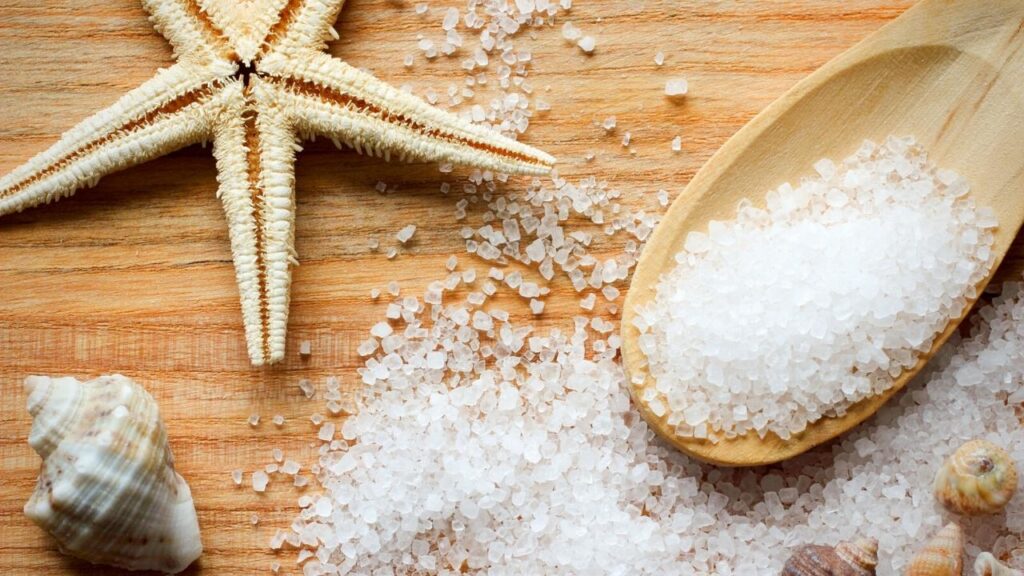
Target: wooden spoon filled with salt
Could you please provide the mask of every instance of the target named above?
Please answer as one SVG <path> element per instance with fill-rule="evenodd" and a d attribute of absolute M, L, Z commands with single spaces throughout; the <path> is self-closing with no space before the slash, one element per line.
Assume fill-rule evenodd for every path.
<path fill-rule="evenodd" d="M 677 447 L 702 460 L 729 466 L 763 465 L 787 459 L 838 436 L 871 416 L 914 377 L 957 327 L 992 276 L 1024 221 L 1024 3 L 1020 0 L 926 0 L 805 79 L 752 120 L 716 153 L 675 201 L 645 247 L 626 300 L 622 325 L 623 351 L 634 400 L 651 427 Z"/>

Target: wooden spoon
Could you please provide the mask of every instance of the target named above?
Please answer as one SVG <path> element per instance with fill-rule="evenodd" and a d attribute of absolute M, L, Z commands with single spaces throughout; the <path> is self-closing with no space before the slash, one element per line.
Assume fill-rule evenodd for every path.
<path fill-rule="evenodd" d="M 706 231 L 709 220 L 732 220 L 741 198 L 763 208 L 765 193 L 786 181 L 795 182 L 812 172 L 812 164 L 823 156 L 838 161 L 852 154 L 866 138 L 881 143 L 891 134 L 915 136 L 937 166 L 955 170 L 968 179 L 977 205 L 993 207 L 999 219 L 993 250 L 1000 262 L 1024 221 L 1024 0 L 924 0 L 876 33 L 816 71 L 760 113 L 725 144 L 696 175 L 684 192 L 673 204 L 647 244 L 627 295 L 622 324 L 624 361 L 632 382 L 654 386 L 638 343 L 639 333 L 633 323 L 638 309 L 654 298 L 658 278 L 675 267 L 674 257 L 690 231 Z M 910 370 L 903 372 L 889 391 L 857 402 L 843 417 L 822 418 L 788 441 L 770 433 L 762 440 L 755 433 L 716 442 L 676 436 L 664 417 L 655 416 L 640 398 L 636 385 L 631 385 L 633 397 L 645 419 L 662 436 L 683 451 L 708 462 L 733 466 L 763 465 L 789 458 L 840 435 L 868 418 L 913 377 L 954 331 L 962 318 L 957 318 L 936 338 L 933 348 Z"/>

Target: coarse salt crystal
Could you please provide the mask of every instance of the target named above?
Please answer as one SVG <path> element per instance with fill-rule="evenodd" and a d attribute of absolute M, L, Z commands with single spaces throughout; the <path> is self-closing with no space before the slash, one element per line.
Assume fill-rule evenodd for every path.
<path fill-rule="evenodd" d="M 411 239 L 415 233 L 417 229 L 416 225 L 411 224 L 402 228 L 396 235 L 397 240 L 403 244 L 407 243 Z"/>
<path fill-rule="evenodd" d="M 666 82 L 664 93 L 668 96 L 671 97 L 685 96 L 688 91 L 688 81 L 685 79 L 671 79 Z"/>
<path fill-rule="evenodd" d="M 252 487 L 254 491 L 261 493 L 265 491 L 269 482 L 269 477 L 264 471 L 258 470 L 252 473 Z"/>

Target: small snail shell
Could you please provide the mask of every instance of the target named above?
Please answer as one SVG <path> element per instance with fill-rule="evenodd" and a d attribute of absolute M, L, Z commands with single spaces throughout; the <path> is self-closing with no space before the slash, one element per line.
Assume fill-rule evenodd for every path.
<path fill-rule="evenodd" d="M 1024 572 L 1009 567 L 999 561 L 990 552 L 983 552 L 977 558 L 974 564 L 974 569 L 977 576 L 1024 576 Z"/>
<path fill-rule="evenodd" d="M 91 562 L 136 570 L 155 570 L 173 574 L 187 568 L 202 552 L 197 518 L 190 489 L 175 471 L 166 433 L 154 400 L 144 389 L 125 377 L 114 375 L 83 383 L 73 378 L 29 377 L 24 384 L 29 393 L 28 409 L 34 419 L 28 441 L 43 460 L 35 490 L 23 509 L 26 516 L 57 539 L 60 551 Z"/>
<path fill-rule="evenodd" d="M 814 545 L 807 545 L 798 547 L 783 567 L 782 576 L 874 576 L 877 562 L 877 540 L 863 538 L 852 542 L 842 542 L 834 547 Z"/>
<path fill-rule="evenodd" d="M 928 540 L 913 558 L 905 576 L 961 576 L 963 565 L 963 553 L 964 543 L 962 531 L 956 523 L 950 523 Z"/>
<path fill-rule="evenodd" d="M 1014 461 L 1005 450 L 985 440 L 973 440 L 964 444 L 949 457 L 940 469 L 935 479 L 934 490 L 935 496 L 945 507 L 954 512 L 967 515 L 995 514 L 1002 510 L 1014 495 L 1017 485 L 1017 474 Z"/>

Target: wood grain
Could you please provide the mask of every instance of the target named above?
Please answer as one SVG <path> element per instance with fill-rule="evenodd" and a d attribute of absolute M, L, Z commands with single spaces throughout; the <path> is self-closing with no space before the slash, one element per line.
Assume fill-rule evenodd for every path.
<path fill-rule="evenodd" d="M 0 219 L 0 461 L 0 572 L 7 574 L 112 574 L 59 556 L 53 542 L 22 515 L 21 508 L 32 489 L 39 461 L 26 443 L 29 423 L 20 382 L 28 373 L 67 374 L 83 378 L 118 371 L 141 381 L 160 402 L 180 472 L 190 481 L 199 511 L 206 552 L 194 574 L 264 574 L 275 557 L 266 544 L 276 527 L 286 527 L 296 512 L 297 490 L 274 483 L 264 496 L 232 485 L 229 471 L 267 465 L 273 447 L 309 464 L 315 433 L 307 418 L 323 404 L 304 400 L 295 383 L 335 374 L 354 387 L 358 342 L 383 314 L 384 304 L 371 302 L 367 293 L 393 279 L 415 293 L 443 274 L 447 255 L 464 252 L 453 215 L 457 195 L 437 192 L 445 178 L 432 167 L 389 165 L 315 142 L 299 155 L 297 245 L 302 264 L 294 273 L 288 356 L 282 365 L 254 371 L 248 364 L 225 222 L 215 193 L 214 164 L 209 151 L 196 147 L 104 179 L 99 186 L 55 205 Z M 557 26 L 518 41 L 534 53 L 532 84 L 554 109 L 535 118 L 526 140 L 558 156 L 562 175 L 572 179 L 595 175 L 619 189 L 630 206 L 652 206 L 652 192 L 664 187 L 674 197 L 718 147 L 759 111 L 809 73 L 904 11 L 912 0 L 762 0 L 730 1 L 578 0 L 569 18 L 599 40 L 594 56 L 587 57 L 564 43 Z M 171 62 L 169 49 L 134 0 L 0 0 L 0 173 L 14 168 L 90 113 L 109 104 Z M 428 19 L 415 14 L 412 0 L 348 0 L 330 52 L 393 83 L 440 90 L 461 79 L 459 57 L 403 67 L 403 55 L 416 52 L 416 34 L 425 27 L 438 36 L 443 10 L 461 0 L 433 0 Z M 567 281 L 557 280 L 541 325 L 564 325 L 578 309 Z M 421 226 L 410 248 L 393 261 L 367 248 L 371 236 L 390 246 L 397 231 L 410 222 Z M 674 75 L 689 78 L 692 95 L 680 104 L 663 98 L 664 81 Z M 1017 245 L 1003 268 L 1015 276 L 1024 259 L 1024 246 Z M 609 137 L 596 123 L 615 114 L 620 128 Z M 299 359 L 297 342 L 313 342 L 313 356 Z M 632 132 L 634 157 L 619 144 L 625 130 Z M 379 179 L 398 187 L 384 196 L 372 189 Z M 669 141 L 681 134 L 684 152 L 673 154 Z M 296 573 L 290 554 L 282 554 L 283 572 Z M 245 423 L 252 412 L 265 419 L 255 430 Z M 275 413 L 288 418 L 280 430 L 268 422 Z M 652 63 L 658 49 L 667 55 L 663 68 Z M 470 218 L 478 221 L 483 210 L 475 204 Z M 512 297 L 502 296 L 498 304 L 519 305 Z"/>

